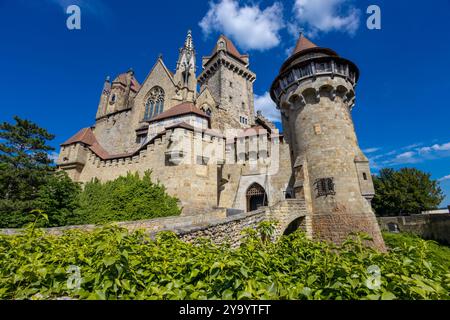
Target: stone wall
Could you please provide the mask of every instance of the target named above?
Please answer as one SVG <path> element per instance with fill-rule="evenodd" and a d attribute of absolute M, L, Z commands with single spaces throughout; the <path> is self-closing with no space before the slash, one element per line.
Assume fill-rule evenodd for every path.
<path fill-rule="evenodd" d="M 450 214 L 419 214 L 417 215 L 390 217 L 378 217 L 377 219 L 381 229 L 385 231 L 389 231 L 395 228 L 399 231 L 413 233 L 425 239 L 434 240 L 444 244 L 450 245 Z"/>
<path fill-rule="evenodd" d="M 159 232 L 164 231 L 173 231 L 184 241 L 191 242 L 199 238 L 208 238 L 217 243 L 230 242 L 233 247 L 239 246 L 242 236 L 242 231 L 246 228 L 256 228 L 260 222 L 270 220 L 275 220 L 279 221 L 276 231 L 276 238 L 284 233 L 284 229 L 293 221 L 306 215 L 304 202 L 297 200 L 286 200 L 278 203 L 274 206 L 270 208 L 265 207 L 259 210 L 248 213 L 232 211 L 222 208 L 218 208 L 207 213 L 191 216 L 183 216 L 169 217 L 138 221 L 117 223 L 117 225 L 125 228 L 132 232 L 138 230 L 144 230 L 153 237 Z M 71 230 L 93 231 L 98 226 L 92 225 L 82 225 L 80 226 L 73 226 L 43 229 L 48 233 L 54 235 L 60 235 L 66 231 Z M 21 233 L 21 229 L 0 229 L 0 234 L 13 235 Z"/>

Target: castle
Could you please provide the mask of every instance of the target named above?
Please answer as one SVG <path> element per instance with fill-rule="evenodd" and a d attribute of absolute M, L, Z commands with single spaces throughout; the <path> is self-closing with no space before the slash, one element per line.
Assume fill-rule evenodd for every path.
<path fill-rule="evenodd" d="M 112 82 L 107 77 L 101 94 L 94 126 L 83 129 L 61 145 L 58 167 L 66 171 L 74 181 L 87 182 L 94 178 L 104 181 L 111 180 L 131 172 L 152 171 L 152 177 L 165 185 L 168 193 L 178 198 L 183 216 L 205 214 L 215 208 L 229 208 L 251 213 L 260 208 L 270 208 L 286 199 L 296 199 L 304 204 L 303 219 L 296 227 L 304 227 L 311 236 L 340 243 L 350 232 L 361 231 L 373 236 L 375 247 L 384 249 L 384 244 L 370 204 L 374 191 L 368 160 L 359 148 L 351 116 L 355 96 L 354 87 L 358 79 L 358 68 L 351 62 L 339 56 L 331 49 L 320 48 L 301 35 L 293 53 L 283 65 L 271 88 L 271 95 L 281 112 L 284 131 L 281 135 L 275 126 L 259 112 L 255 115 L 253 85 L 256 75 L 249 69 L 249 56 L 241 54 L 232 42 L 224 34 L 219 37 L 210 55 L 202 58 L 202 69 L 198 77 L 196 54 L 190 30 L 184 44 L 180 50 L 175 72 L 170 71 L 159 57 L 146 79 L 140 84 L 131 70 L 116 77 Z"/>

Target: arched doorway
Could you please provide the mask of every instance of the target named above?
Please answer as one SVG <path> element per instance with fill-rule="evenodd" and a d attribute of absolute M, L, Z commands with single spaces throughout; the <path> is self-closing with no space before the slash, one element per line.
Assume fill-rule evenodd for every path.
<path fill-rule="evenodd" d="M 253 183 L 248 189 L 246 194 L 247 204 L 247 212 L 256 211 L 259 207 L 268 205 L 268 202 L 267 195 L 263 187 L 257 183 Z"/>

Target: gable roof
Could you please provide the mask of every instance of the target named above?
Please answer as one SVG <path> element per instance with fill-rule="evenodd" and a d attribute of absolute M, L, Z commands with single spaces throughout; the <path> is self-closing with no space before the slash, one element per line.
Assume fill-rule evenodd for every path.
<path fill-rule="evenodd" d="M 171 108 L 155 117 L 147 121 L 148 122 L 150 123 L 174 117 L 176 117 L 187 114 L 195 114 L 202 117 L 209 119 L 210 118 L 207 114 L 196 107 L 195 107 L 193 103 L 188 102 L 184 102 Z"/>
<path fill-rule="evenodd" d="M 158 64 L 160 64 L 168 76 L 168 77 L 173 84 L 174 86 L 175 84 L 174 75 L 166 66 L 163 61 L 162 57 L 159 57 L 155 63 L 150 71 L 142 84 L 142 86 L 145 84 L 150 77 L 154 71 Z"/>

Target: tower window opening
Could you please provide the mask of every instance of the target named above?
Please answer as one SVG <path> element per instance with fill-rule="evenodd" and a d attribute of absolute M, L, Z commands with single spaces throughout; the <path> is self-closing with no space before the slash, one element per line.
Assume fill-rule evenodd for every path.
<path fill-rule="evenodd" d="M 364 171 L 363 174 L 363 178 L 364 180 L 368 180 L 367 177 L 367 175 Z"/>
<path fill-rule="evenodd" d="M 233 82 L 230 81 L 229 83 L 229 87 L 232 88 L 233 88 Z"/>
<path fill-rule="evenodd" d="M 317 179 L 315 182 L 317 194 L 317 197 L 332 195 L 336 195 L 335 189 L 335 185 L 333 181 L 335 179 L 331 178 L 320 178 L 322 179 Z"/>

